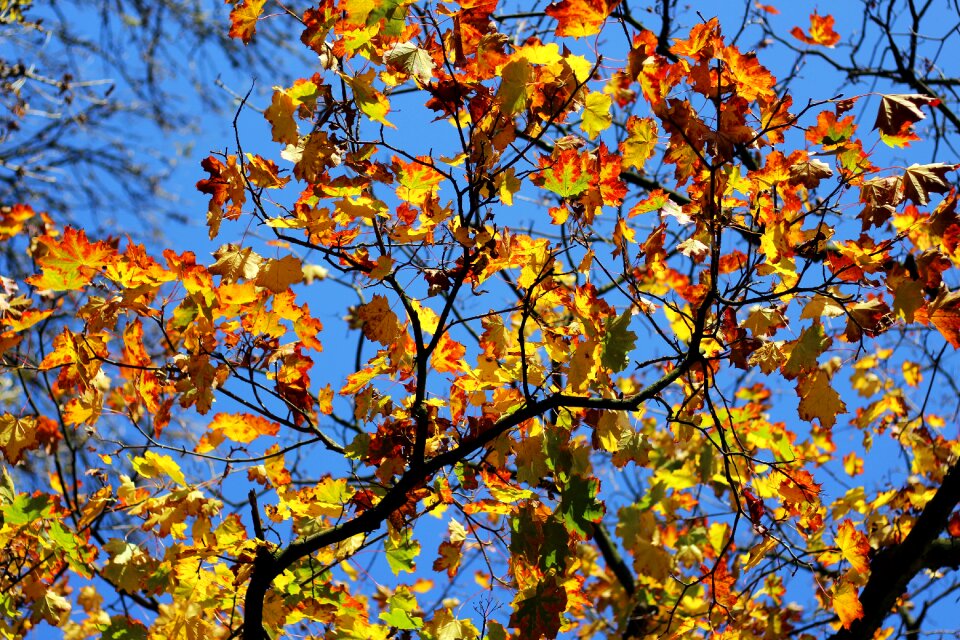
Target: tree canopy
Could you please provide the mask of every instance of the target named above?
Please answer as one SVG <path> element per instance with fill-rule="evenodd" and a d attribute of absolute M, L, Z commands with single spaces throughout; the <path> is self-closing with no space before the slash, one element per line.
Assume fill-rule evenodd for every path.
<path fill-rule="evenodd" d="M 291 82 L 276 59 L 277 84 L 265 105 L 243 97 L 227 150 L 210 153 L 196 170 L 212 255 L 96 233 L 46 211 L 45 191 L 18 184 L 0 210 L 0 235 L 12 265 L 32 265 L 0 278 L 0 473 L 0 637 L 17 638 L 57 630 L 66 638 L 556 638 L 917 638 L 960 589 L 960 443 L 955 352 L 960 346 L 960 221 L 956 209 L 957 74 L 945 67 L 960 8 L 899 0 L 867 1 L 852 32 L 838 31 L 835 16 L 814 13 L 786 31 L 777 26 L 778 7 L 745 2 L 734 17 L 684 10 L 674 1 L 563 0 L 549 4 L 478 0 L 326 0 L 303 7 L 277 0 L 240 0 L 221 8 L 221 32 L 253 51 L 265 29 L 309 58 L 309 72 Z M 815 82 L 824 95 L 800 98 L 819 68 L 842 80 L 843 94 Z M 23 0 L 0 4 L 8 28 L 29 28 Z M 269 141 L 240 124 L 259 110 Z"/>

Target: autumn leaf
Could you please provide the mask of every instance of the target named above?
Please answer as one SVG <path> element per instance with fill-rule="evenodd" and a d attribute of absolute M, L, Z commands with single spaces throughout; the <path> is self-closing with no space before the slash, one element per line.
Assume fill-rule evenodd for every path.
<path fill-rule="evenodd" d="M 273 161 L 265 159 L 258 155 L 247 153 L 247 172 L 250 180 L 255 186 L 263 188 L 276 189 L 281 188 L 287 184 L 290 180 L 290 176 L 284 177 L 279 177 L 279 169 Z"/>
<path fill-rule="evenodd" d="M 533 89 L 533 69 L 527 58 L 512 59 L 501 69 L 500 76 L 501 80 L 497 95 L 503 113 L 509 116 L 523 112 L 527 107 L 530 94 Z"/>
<path fill-rule="evenodd" d="M 880 105 L 873 129 L 878 129 L 881 133 L 890 136 L 899 134 L 903 129 L 904 125 L 911 125 L 926 118 L 926 114 L 919 108 L 924 105 L 934 107 L 939 104 L 939 100 L 926 95 L 914 94 L 890 94 L 882 96 Z"/>
<path fill-rule="evenodd" d="M 627 122 L 626 129 L 628 136 L 620 146 L 623 166 L 642 169 L 655 150 L 658 139 L 658 128 L 655 120 L 651 118 L 640 118 L 632 115 Z"/>
<path fill-rule="evenodd" d="M 255 285 L 264 287 L 273 293 L 278 294 L 287 290 L 290 286 L 303 281 L 303 273 L 300 260 L 294 256 L 289 255 L 279 259 L 269 259 L 261 265 L 255 281 Z"/>
<path fill-rule="evenodd" d="M 960 292 L 951 292 L 937 298 L 926 307 L 918 309 L 915 313 L 915 319 L 925 324 L 929 323 L 933 325 L 955 349 L 960 349 Z"/>
<path fill-rule="evenodd" d="M 255 415 L 234 413 L 235 414 L 217 413 L 208 427 L 212 430 L 221 432 L 225 437 L 235 442 L 246 444 L 251 442 L 259 436 L 275 436 L 279 431 L 279 425 L 260 416 Z"/>
<path fill-rule="evenodd" d="M 28 283 L 41 289 L 56 291 L 78 290 L 93 281 L 95 276 L 116 260 L 117 251 L 115 246 L 104 241 L 90 242 L 85 232 L 68 227 L 60 238 L 45 236 L 39 238 L 37 248 L 34 252 L 34 258 L 41 269 L 41 274 L 27 278 Z"/>
<path fill-rule="evenodd" d="M 799 418 L 811 422 L 816 418 L 823 427 L 832 427 L 836 422 L 837 416 L 846 411 L 846 406 L 837 390 L 830 384 L 830 376 L 825 370 L 821 369 L 800 379 L 797 388 L 797 393 L 801 398 L 799 406 Z"/>
<path fill-rule="evenodd" d="M 392 128 L 397 128 L 385 118 L 390 111 L 390 104 L 385 95 L 373 87 L 373 82 L 376 76 L 376 70 L 371 68 L 367 72 L 353 75 L 340 74 L 344 81 L 352 90 L 354 100 L 358 108 L 373 122 L 377 122 Z"/>
<path fill-rule="evenodd" d="M 947 193 L 953 185 L 946 179 L 946 174 L 956 170 L 959 165 L 939 163 L 923 165 L 913 164 L 904 171 L 903 180 L 903 187 L 905 196 L 917 204 L 922 205 L 929 204 L 929 193 Z"/>
<path fill-rule="evenodd" d="M 589 139 L 593 140 L 600 133 L 607 129 L 612 124 L 612 116 L 610 111 L 612 104 L 612 99 L 609 95 L 597 92 L 591 92 L 587 97 L 584 107 L 583 118 L 581 122 L 581 127 L 587 135 Z"/>
<path fill-rule="evenodd" d="M 832 176 L 834 171 L 824 162 L 818 159 L 804 161 L 790 166 L 789 170 L 791 180 L 804 186 L 809 189 L 813 189 L 817 187 L 821 181 Z"/>
<path fill-rule="evenodd" d="M 170 456 L 147 450 L 142 457 L 136 457 L 132 459 L 133 466 L 140 475 L 147 478 L 169 478 L 179 485 L 186 486 L 186 479 L 180 467 Z"/>
<path fill-rule="evenodd" d="M 396 314 L 392 311 L 386 297 L 376 294 L 371 301 L 361 306 L 356 313 L 357 319 L 362 323 L 361 328 L 365 337 L 369 339 L 384 345 L 389 345 L 397 339 L 402 330 Z"/>
<path fill-rule="evenodd" d="M 11 465 L 16 465 L 22 458 L 23 451 L 32 449 L 40 445 L 37 441 L 36 418 L 32 416 L 17 417 L 9 413 L 0 415 L 0 450 L 2 450 L 7 461 Z"/>
<path fill-rule="evenodd" d="M 244 44 L 248 44 L 252 38 L 256 30 L 256 24 L 263 10 L 266 0 L 242 0 L 242 2 L 234 7 L 231 11 L 230 15 L 231 27 L 229 33 L 229 37 L 241 39 Z"/>
<path fill-rule="evenodd" d="M 433 74 L 434 62 L 429 52 L 413 43 L 406 42 L 396 44 L 383 54 L 383 62 L 390 68 L 398 70 L 417 79 L 420 83 L 425 84 L 431 80 Z"/>
<path fill-rule="evenodd" d="M 840 526 L 836 538 L 836 544 L 843 558 L 849 562 L 854 570 L 861 574 L 866 575 L 869 571 L 869 561 L 870 545 L 865 534 L 857 530 L 852 521 L 846 519 Z"/>
<path fill-rule="evenodd" d="M 839 618 L 841 623 L 845 629 L 849 629 L 851 624 L 864 616 L 863 608 L 858 597 L 857 588 L 852 584 L 843 580 L 833 588 L 831 595 L 831 600 L 834 611 Z"/>
<path fill-rule="evenodd" d="M 235 282 L 241 279 L 252 279 L 257 277 L 264 262 L 263 258 L 251 248 L 228 243 L 221 246 L 213 254 L 217 261 L 207 269 L 211 274 L 221 276 L 225 283 Z"/>
<path fill-rule="evenodd" d="M 546 7 L 545 13 L 558 21 L 556 36 L 586 37 L 598 33 L 607 18 L 618 5 L 620 0 L 562 0 L 558 2 L 554 2 Z"/>
<path fill-rule="evenodd" d="M 810 34 L 808 35 L 802 31 L 799 27 L 794 27 L 789 33 L 806 44 L 823 46 L 831 48 L 838 43 L 840 39 L 840 35 L 833 30 L 835 20 L 832 15 L 820 16 L 816 12 L 810 15 Z"/>

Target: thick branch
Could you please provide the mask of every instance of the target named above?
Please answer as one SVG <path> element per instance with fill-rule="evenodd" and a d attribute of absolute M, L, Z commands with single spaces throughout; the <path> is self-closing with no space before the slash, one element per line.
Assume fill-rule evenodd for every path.
<path fill-rule="evenodd" d="M 865 615 L 852 624 L 849 630 L 842 629 L 832 636 L 830 640 L 869 640 L 880 627 L 886 617 L 891 613 L 896 601 L 906 590 L 913 577 L 937 558 L 945 559 L 948 551 L 953 552 L 952 561 L 944 563 L 949 566 L 957 560 L 954 541 L 941 541 L 937 538 L 946 527 L 950 516 L 960 499 L 960 464 L 956 464 L 950 468 L 937 492 L 921 513 L 910 532 L 901 543 L 882 549 L 871 562 L 871 575 L 859 598 Z"/>

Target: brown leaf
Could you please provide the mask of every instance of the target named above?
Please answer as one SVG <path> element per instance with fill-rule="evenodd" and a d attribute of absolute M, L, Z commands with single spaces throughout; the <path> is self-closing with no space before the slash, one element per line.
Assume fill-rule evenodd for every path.
<path fill-rule="evenodd" d="M 936 106 L 940 103 L 938 99 L 918 94 L 895 94 L 893 95 L 886 95 L 882 97 L 874 127 L 887 135 L 896 135 L 901 131 L 904 124 L 912 124 L 927 117 L 919 107 L 923 105 Z"/>
<path fill-rule="evenodd" d="M 799 183 L 810 189 L 817 187 L 820 181 L 833 175 L 831 168 L 824 162 L 817 159 L 794 163 L 789 169 L 791 182 Z"/>
<path fill-rule="evenodd" d="M 946 173 L 956 170 L 959 165 L 940 163 L 923 165 L 914 164 L 905 170 L 903 178 L 904 193 L 907 198 L 920 205 L 926 205 L 929 201 L 929 193 L 947 193 L 952 186 L 946 179 Z"/>

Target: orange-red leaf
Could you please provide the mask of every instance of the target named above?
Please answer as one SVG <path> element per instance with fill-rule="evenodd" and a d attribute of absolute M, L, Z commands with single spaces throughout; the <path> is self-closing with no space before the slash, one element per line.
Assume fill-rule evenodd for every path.
<path fill-rule="evenodd" d="M 558 2 L 554 2 L 547 6 L 545 13 L 558 21 L 556 36 L 586 37 L 598 33 L 609 15 L 619 4 L 620 0 L 562 0 Z"/>
<path fill-rule="evenodd" d="M 805 34 L 799 27 L 795 27 L 790 31 L 791 35 L 804 42 L 811 45 L 819 45 L 829 47 L 835 46 L 840 39 L 840 35 L 833 30 L 835 20 L 832 15 L 820 16 L 816 12 L 810 15 L 811 25 L 809 35 Z"/>

